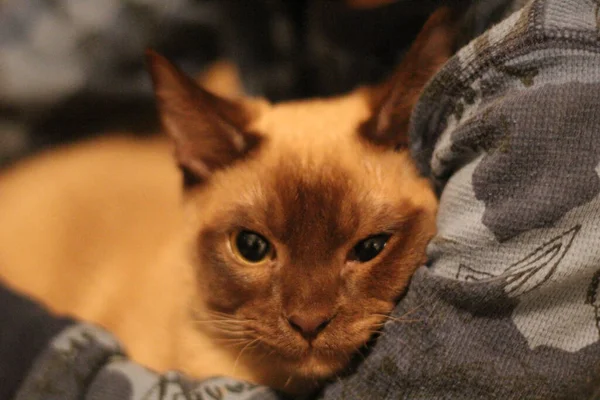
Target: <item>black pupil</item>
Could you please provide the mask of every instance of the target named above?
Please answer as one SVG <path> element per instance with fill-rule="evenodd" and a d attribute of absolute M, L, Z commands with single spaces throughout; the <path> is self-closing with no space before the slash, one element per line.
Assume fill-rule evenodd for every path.
<path fill-rule="evenodd" d="M 366 262 L 371 260 L 377 256 L 384 248 L 389 238 L 389 235 L 381 234 L 379 235 L 372 236 L 360 242 L 355 246 L 354 251 L 356 259 L 360 262 Z"/>
<path fill-rule="evenodd" d="M 237 248 L 242 257 L 251 262 L 258 262 L 264 259 L 270 249 L 270 244 L 263 237 L 256 233 L 249 231 L 242 231 L 237 235 L 236 242 Z"/>

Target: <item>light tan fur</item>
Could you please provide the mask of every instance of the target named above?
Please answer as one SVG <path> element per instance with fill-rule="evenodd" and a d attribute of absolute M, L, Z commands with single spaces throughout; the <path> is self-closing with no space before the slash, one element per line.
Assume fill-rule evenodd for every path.
<path fill-rule="evenodd" d="M 308 381 L 318 381 L 342 370 L 354 352 L 380 327 L 414 271 L 424 260 L 424 249 L 435 228 L 436 199 L 425 179 L 420 177 L 405 150 L 398 151 L 369 138 L 378 132 L 358 134 L 373 114 L 373 91 L 365 88 L 340 97 L 272 105 L 262 100 L 244 100 L 244 108 L 252 113 L 243 129 L 261 138 L 248 154 L 232 155 L 223 150 L 226 161 L 196 159 L 179 124 L 165 107 L 172 138 L 138 139 L 119 134 L 58 149 L 22 162 L 0 175 L 0 280 L 44 302 L 55 312 L 69 314 L 106 327 L 121 339 L 133 359 L 156 370 L 179 369 L 197 378 L 219 375 L 235 376 L 294 391 L 305 390 Z M 277 259 L 266 267 L 244 266 L 233 255 L 227 238 L 242 222 L 267 237 L 277 249 Z M 311 345 L 281 321 L 280 313 L 292 308 L 330 307 L 340 314 Z M 362 264 L 346 261 L 346 255 L 358 241 L 385 230 L 393 234 L 378 259 Z M 200 182 L 182 191 L 181 176 L 171 155 L 174 140 L 179 164 L 202 174 Z M 234 136 L 224 149 L 240 149 L 233 122 L 217 126 L 221 120 L 213 117 L 206 122 Z M 253 341 L 223 334 L 244 325 L 244 320 L 255 321 Z M 177 89 L 165 87 L 159 75 L 157 93 L 166 103 Z M 298 187 L 308 187 L 307 193 L 295 193 Z M 300 206 L 306 206 L 306 215 L 296 212 Z M 219 315 L 231 316 L 214 322 Z"/>

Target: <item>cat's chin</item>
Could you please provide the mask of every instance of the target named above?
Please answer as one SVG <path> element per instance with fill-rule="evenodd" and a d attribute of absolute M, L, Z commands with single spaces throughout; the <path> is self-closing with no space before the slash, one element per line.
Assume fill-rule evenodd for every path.
<path fill-rule="evenodd" d="M 318 389 L 329 379 L 335 376 L 346 368 L 349 355 L 341 351 L 336 357 L 321 355 L 318 351 L 307 351 L 303 356 L 290 358 L 284 356 L 277 351 L 270 354 L 269 360 L 266 366 L 264 358 L 260 365 L 255 365 L 257 383 L 261 383 L 286 393 L 296 395 L 300 394 L 305 395 Z"/>
<path fill-rule="evenodd" d="M 310 348 L 300 354 L 293 357 L 288 357 L 281 352 L 277 352 L 271 355 L 277 359 L 276 362 L 280 367 L 282 372 L 301 378 L 321 381 L 329 378 L 346 368 L 353 352 L 340 349 L 339 352 L 334 352 L 330 349 L 327 353 L 314 348 Z"/>
<path fill-rule="evenodd" d="M 321 380 L 329 378 L 345 368 L 350 356 L 345 354 L 340 357 L 325 357 L 316 353 L 312 353 L 295 363 L 297 374 L 306 378 L 309 378 Z"/>
<path fill-rule="evenodd" d="M 350 364 L 355 354 L 367 343 L 371 336 L 365 331 L 355 332 L 352 342 L 343 342 L 338 339 L 338 343 L 333 344 L 331 339 L 323 341 L 317 340 L 311 345 L 302 340 L 291 340 L 284 343 L 269 343 L 268 339 L 261 342 L 257 347 L 259 352 L 268 355 L 267 369 L 276 373 L 316 382 L 326 380 L 344 372 Z"/>

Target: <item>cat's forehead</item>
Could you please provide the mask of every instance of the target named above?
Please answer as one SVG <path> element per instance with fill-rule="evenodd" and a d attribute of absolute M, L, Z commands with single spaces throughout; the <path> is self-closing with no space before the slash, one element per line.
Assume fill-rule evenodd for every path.
<path fill-rule="evenodd" d="M 279 167 L 265 185 L 268 189 L 266 214 L 264 222 L 272 235 L 289 246 L 294 258 L 302 258 L 309 262 L 312 256 L 315 260 L 326 259 L 330 250 L 337 247 L 354 234 L 360 222 L 360 207 L 351 175 L 347 171 L 332 163 L 317 162 L 313 164 L 301 161 L 298 157 L 291 156 L 279 162 Z M 308 252 L 303 252 L 307 249 L 312 249 Z"/>
<path fill-rule="evenodd" d="M 359 125 L 372 114 L 366 94 L 361 91 L 357 91 L 349 95 L 331 99 L 318 99 L 303 101 L 286 102 L 274 105 L 265 110 L 255 122 L 253 128 L 272 140 L 302 140 L 295 143 L 300 147 L 304 143 L 329 139 L 335 139 L 341 136 L 346 136 L 356 131 Z"/>
<path fill-rule="evenodd" d="M 370 115 L 369 103 L 362 96 L 352 95 L 334 101 L 316 100 L 271 106 L 251 129 L 265 138 L 259 149 L 242 162 L 218 174 L 215 187 L 218 192 L 210 192 L 218 201 L 214 203 L 219 215 L 235 227 L 243 226 L 261 232 L 287 245 L 289 249 L 303 253 L 293 255 L 294 259 L 308 262 L 326 259 L 333 250 L 353 239 L 383 231 L 404 219 L 413 211 L 408 194 L 415 194 L 416 190 L 402 188 L 415 182 L 415 176 L 406 155 L 380 149 L 365 143 L 359 134 L 358 128 Z"/>
<path fill-rule="evenodd" d="M 347 245 L 350 241 L 388 230 L 411 214 L 413 209 L 404 192 L 396 190 L 399 185 L 392 179 L 382 180 L 376 177 L 378 166 L 371 170 L 362 162 L 338 155 L 333 151 L 312 157 L 280 149 L 280 155 L 256 169 L 249 169 L 239 181 L 241 186 L 229 188 L 229 194 L 236 190 L 240 197 L 231 200 L 236 204 L 232 222 L 257 231 L 285 245 L 294 260 L 301 261 L 303 265 L 315 264 L 330 258 L 340 246 Z"/>

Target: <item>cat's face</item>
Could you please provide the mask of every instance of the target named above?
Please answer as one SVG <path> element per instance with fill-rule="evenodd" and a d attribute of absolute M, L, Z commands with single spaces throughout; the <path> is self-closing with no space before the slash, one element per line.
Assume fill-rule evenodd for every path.
<path fill-rule="evenodd" d="M 390 84 L 376 89 L 362 89 L 340 98 L 271 105 L 259 100 L 230 101 L 208 93 L 159 56 L 150 55 L 159 108 L 165 129 L 174 140 L 177 161 L 183 170 L 190 231 L 192 259 L 197 272 L 198 291 L 211 315 L 213 331 L 239 350 L 296 376 L 325 378 L 345 367 L 354 353 L 380 328 L 415 270 L 424 260 L 425 246 L 434 232 L 436 200 L 427 182 L 418 175 L 408 155 L 406 132 L 411 106 L 425 82 L 450 55 L 452 39 L 448 13 L 438 12 L 428 22 Z"/>
<path fill-rule="evenodd" d="M 356 94 L 342 99 L 270 106 L 266 106 L 250 130 L 261 139 L 261 144 L 253 153 L 230 168 L 216 172 L 204 186 L 191 190 L 188 196 L 199 222 L 194 237 L 200 287 L 209 308 L 224 315 L 223 322 L 214 326 L 219 335 L 256 341 L 247 352 L 252 356 L 272 352 L 287 369 L 301 375 L 320 377 L 328 376 L 346 365 L 352 354 L 365 343 L 379 327 L 404 289 L 413 271 L 423 262 L 426 243 L 433 234 L 436 202 L 427 182 L 418 176 L 405 151 L 382 150 L 368 143 L 359 133 L 360 124 L 370 115 L 365 97 Z"/>

